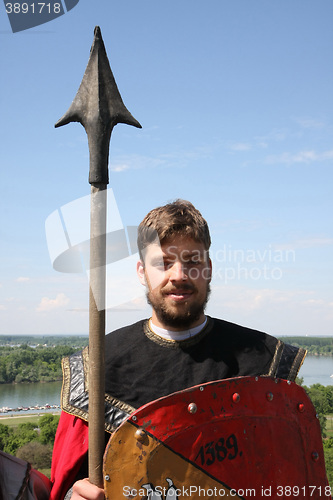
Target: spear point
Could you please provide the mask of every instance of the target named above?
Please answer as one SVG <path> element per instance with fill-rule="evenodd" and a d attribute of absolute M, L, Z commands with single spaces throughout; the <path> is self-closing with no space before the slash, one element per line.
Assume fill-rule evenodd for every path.
<path fill-rule="evenodd" d="M 90 158 L 89 184 L 108 184 L 108 163 L 110 138 L 114 125 L 122 123 L 141 128 L 140 124 L 125 107 L 109 64 L 100 28 L 96 26 L 94 32 L 94 38 L 88 63 L 78 91 L 69 109 L 65 114 L 55 125 L 56 128 L 74 121 L 82 124 L 86 131 L 88 138 Z"/>

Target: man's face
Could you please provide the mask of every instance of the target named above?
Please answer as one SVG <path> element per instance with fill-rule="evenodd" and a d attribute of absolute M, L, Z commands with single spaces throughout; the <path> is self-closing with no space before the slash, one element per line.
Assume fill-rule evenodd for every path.
<path fill-rule="evenodd" d="M 202 323 L 204 319 L 204 308 L 208 299 L 209 291 L 209 284 L 211 280 L 211 262 L 203 244 L 199 243 L 188 237 L 182 236 L 174 236 L 162 245 L 152 244 L 146 248 L 144 257 L 145 265 L 140 261 L 137 268 L 138 273 L 141 283 L 147 286 L 147 294 L 148 302 L 153 306 L 152 320 L 155 325 L 175 331 L 192 328 Z"/>

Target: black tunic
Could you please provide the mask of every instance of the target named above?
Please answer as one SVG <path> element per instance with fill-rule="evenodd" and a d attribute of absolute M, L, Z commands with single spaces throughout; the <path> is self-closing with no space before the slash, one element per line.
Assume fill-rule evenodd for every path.
<path fill-rule="evenodd" d="M 165 340 L 150 330 L 148 320 L 143 320 L 115 331 L 106 336 L 106 350 L 105 354 L 106 368 L 105 373 L 106 395 L 105 409 L 106 431 L 113 431 L 128 415 L 144 404 L 177 391 L 207 382 L 241 376 L 258 376 L 263 375 L 282 378 L 294 381 L 307 351 L 286 344 L 265 333 L 213 318 L 208 317 L 206 325 L 200 333 L 191 338 L 181 341 Z M 88 360 L 88 352 L 87 348 L 82 352 L 64 360 L 64 382 L 62 407 L 67 412 L 88 420 L 88 389 L 86 379 Z"/>

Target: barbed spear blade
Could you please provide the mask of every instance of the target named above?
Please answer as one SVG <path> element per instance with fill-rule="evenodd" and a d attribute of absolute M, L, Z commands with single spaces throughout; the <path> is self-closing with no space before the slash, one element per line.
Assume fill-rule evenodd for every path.
<path fill-rule="evenodd" d="M 78 91 L 70 107 L 63 117 L 54 126 L 59 127 L 72 122 L 78 122 L 82 124 L 86 131 L 88 138 L 90 158 L 89 184 L 100 183 L 108 184 L 109 180 L 108 171 L 109 144 L 112 131 L 114 126 L 119 123 L 132 125 L 138 128 L 142 128 L 140 124 L 131 114 L 124 105 L 112 72 L 110 67 L 100 29 L 97 25 L 94 31 L 94 38 L 88 63 Z"/>
<path fill-rule="evenodd" d="M 91 186 L 90 245 L 89 316 L 89 478 L 90 482 L 103 488 L 103 457 L 105 445 L 104 420 L 105 376 L 105 299 L 106 277 L 106 215 L 107 211 L 106 188 L 109 181 L 108 170 L 109 146 L 111 134 L 114 126 L 119 123 L 129 124 L 139 128 L 141 127 L 124 105 L 111 70 L 102 38 L 100 28 L 96 27 L 94 33 L 94 38 L 88 63 L 79 89 L 69 109 L 65 114 L 54 126 L 58 127 L 73 122 L 80 122 L 87 132 L 90 156 L 89 182 Z"/>

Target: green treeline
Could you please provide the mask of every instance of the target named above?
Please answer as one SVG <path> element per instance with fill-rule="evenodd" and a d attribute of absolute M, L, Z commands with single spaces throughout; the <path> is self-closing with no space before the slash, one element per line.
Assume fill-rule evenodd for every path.
<path fill-rule="evenodd" d="M 34 382 L 48 382 L 62 380 L 61 360 L 64 356 L 68 356 L 88 345 L 88 336 L 48 336 L 0 336 L 0 384 L 7 383 Z"/>
<path fill-rule="evenodd" d="M 326 470 L 327 478 L 333 492 L 333 437 L 332 437 L 327 440 L 324 440 L 323 443 Z"/>
<path fill-rule="evenodd" d="M 32 422 L 22 423 L 14 428 L 0 423 L 0 450 L 22 459 L 30 463 L 35 469 L 42 470 L 49 475 L 49 470 L 51 466 L 51 461 L 54 441 L 56 431 L 60 417 L 52 414 L 48 414 L 41 417 L 37 425 Z"/>
<path fill-rule="evenodd" d="M 61 345 L 54 347 L 50 347 L 38 346 L 33 348 L 26 345 L 11 347 L 0 347 L 0 383 L 40 382 L 38 381 L 46 382 L 62 380 L 61 358 L 70 355 L 78 349 L 72 347 Z"/>
<path fill-rule="evenodd" d="M 333 408 L 333 386 L 324 386 L 320 384 L 314 384 L 309 387 L 303 386 L 305 390 L 312 402 L 316 410 L 321 428 L 322 435 L 326 469 L 327 476 L 330 486 L 333 487 Z M 302 384 L 302 378 L 296 381 Z"/>
<path fill-rule="evenodd" d="M 295 336 L 293 337 L 278 337 L 283 341 L 287 343 L 291 344 L 295 346 L 304 348 L 308 351 L 308 355 L 318 355 L 333 356 L 333 337 L 317 337 Z"/>
<path fill-rule="evenodd" d="M 17 335 L 0 335 L 0 346 L 19 346 L 23 344 L 33 347 L 38 346 L 50 347 L 54 347 L 60 345 L 65 345 L 79 348 L 88 344 L 88 336 L 39 336 Z"/>
<path fill-rule="evenodd" d="M 328 386 L 324 386 L 318 383 L 314 384 L 309 387 L 302 385 L 303 379 L 301 378 L 296 381 L 302 386 L 311 400 L 316 410 L 319 420 L 321 427 L 322 434 L 323 438 L 327 437 L 327 430 L 328 432 L 326 415 L 333 414 L 333 385 Z"/>

